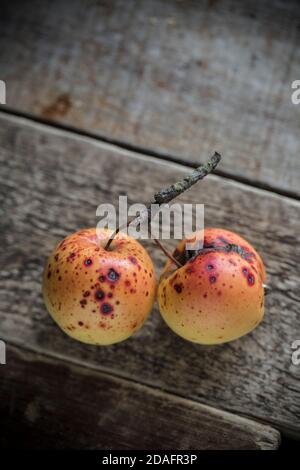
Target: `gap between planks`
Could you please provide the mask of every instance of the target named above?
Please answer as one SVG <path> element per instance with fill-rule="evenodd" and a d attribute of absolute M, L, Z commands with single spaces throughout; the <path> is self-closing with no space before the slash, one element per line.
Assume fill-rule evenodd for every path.
<path fill-rule="evenodd" d="M 36 360 L 47 364 L 47 362 L 53 363 L 53 360 L 58 360 L 61 364 L 71 368 L 80 368 L 80 374 L 88 376 L 95 373 L 116 383 L 121 383 L 125 385 L 135 387 L 137 391 L 144 392 L 158 398 L 163 396 L 171 403 L 181 404 L 182 406 L 195 407 L 200 412 L 207 412 L 207 414 L 213 416 L 221 421 L 234 424 L 251 430 L 262 436 L 257 440 L 256 444 L 261 446 L 261 450 L 276 449 L 281 445 L 281 433 L 269 423 L 265 423 L 253 417 L 240 415 L 235 413 L 198 402 L 172 392 L 167 391 L 149 384 L 140 383 L 133 379 L 116 374 L 102 368 L 100 369 L 84 362 L 65 357 L 56 353 L 42 351 L 37 348 L 32 348 L 16 343 L 10 342 L 9 346 L 17 355 L 21 356 L 24 362 L 31 361 L 27 356 L 34 353 Z"/>
<path fill-rule="evenodd" d="M 278 446 L 280 445 L 282 433 L 277 429 L 278 424 L 274 421 L 265 421 L 251 414 L 239 413 L 239 414 L 234 410 L 223 408 L 217 408 L 211 405 L 194 400 L 183 395 L 169 390 L 162 387 L 157 387 L 149 382 L 138 382 L 128 375 L 123 375 L 113 370 L 102 365 L 100 367 L 80 359 L 63 355 L 56 352 L 47 350 L 34 346 L 25 345 L 21 342 L 16 341 L 3 335 L 1 338 L 8 343 L 10 347 L 26 352 L 35 354 L 41 356 L 47 360 L 58 360 L 70 366 L 85 368 L 85 374 L 89 371 L 101 374 L 115 380 L 119 380 L 138 387 L 141 389 L 147 389 L 157 394 L 163 394 L 170 399 L 179 400 L 187 404 L 198 405 L 204 409 L 220 416 L 225 415 L 229 417 L 227 418 L 234 417 L 242 423 L 247 421 L 255 423 L 259 426 L 268 428 L 278 433 Z M 282 432 L 287 437 L 295 437 L 294 433 L 289 430 Z"/>
<path fill-rule="evenodd" d="M 0 105 L 0 116 L 12 122 L 16 122 L 39 129 L 44 130 L 54 135 L 59 135 L 73 138 L 85 142 L 91 142 L 101 148 L 115 151 L 128 157 L 142 159 L 146 161 L 155 160 L 166 166 L 181 167 L 195 169 L 197 164 L 166 154 L 130 144 L 115 139 L 102 136 L 97 133 L 89 132 L 83 129 L 45 119 L 26 113 L 18 111 L 12 108 L 4 107 Z M 257 181 L 255 182 L 245 177 L 235 176 L 217 168 L 210 177 L 218 179 L 225 179 L 236 187 L 245 188 L 256 193 L 265 194 L 286 199 L 290 202 L 295 201 L 300 203 L 300 195 L 292 191 L 283 190 L 271 185 Z M 221 153 L 224 160 L 227 156 L 222 154 L 222 149 L 211 149 L 211 155 L 215 151 Z M 202 155 L 199 164 L 208 158 L 210 155 Z"/>

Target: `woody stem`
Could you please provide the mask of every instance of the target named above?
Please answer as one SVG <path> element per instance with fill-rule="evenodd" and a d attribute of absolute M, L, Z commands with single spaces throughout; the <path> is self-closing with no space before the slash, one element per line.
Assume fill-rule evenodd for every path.
<path fill-rule="evenodd" d="M 187 190 L 197 182 L 202 179 L 210 173 L 214 171 L 221 159 L 221 155 L 219 153 L 215 152 L 213 156 L 205 163 L 196 168 L 192 173 L 168 187 L 161 190 L 154 194 L 154 204 L 160 206 L 169 202 Z M 129 225 L 134 222 L 138 225 L 145 221 L 147 217 L 151 221 L 151 205 L 150 203 L 145 212 L 139 216 L 129 221 L 123 226 L 117 228 L 115 232 L 111 235 L 106 244 L 105 249 L 108 250 L 113 240 L 120 230 L 124 228 L 128 228 Z"/>

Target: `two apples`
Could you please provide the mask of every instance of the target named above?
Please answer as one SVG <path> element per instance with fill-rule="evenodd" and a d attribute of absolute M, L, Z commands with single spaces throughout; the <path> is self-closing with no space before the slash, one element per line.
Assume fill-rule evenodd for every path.
<path fill-rule="evenodd" d="M 62 241 L 51 254 L 46 264 L 43 280 L 43 295 L 46 306 L 50 314 L 64 332 L 81 342 L 98 345 L 108 345 L 125 340 L 142 327 L 151 310 L 156 299 L 162 316 L 170 328 L 176 333 L 187 340 L 202 344 L 215 344 L 224 343 L 238 338 L 253 330 L 262 320 L 264 313 L 264 284 L 266 276 L 265 270 L 261 257 L 248 242 L 236 234 L 226 230 L 209 228 L 204 230 L 203 236 L 204 244 L 203 249 L 189 257 L 184 246 L 192 240 L 182 240 L 172 256 L 180 262 L 180 268 L 172 260 L 168 260 L 159 280 L 158 287 L 151 258 L 140 243 L 121 232 L 114 238 L 108 249 L 105 248 L 111 232 L 105 229 L 99 230 L 92 228 L 74 233 Z"/>

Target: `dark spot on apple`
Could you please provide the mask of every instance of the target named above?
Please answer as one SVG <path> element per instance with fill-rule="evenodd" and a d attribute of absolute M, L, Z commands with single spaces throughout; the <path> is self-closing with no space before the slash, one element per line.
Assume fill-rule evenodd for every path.
<path fill-rule="evenodd" d="M 84 266 L 87 266 L 88 267 L 92 265 L 92 263 L 93 263 L 91 258 L 88 258 L 84 260 Z"/>
<path fill-rule="evenodd" d="M 101 290 L 100 289 L 95 292 L 95 296 L 96 300 L 103 300 L 105 296 L 105 293 Z"/>
<path fill-rule="evenodd" d="M 176 283 L 174 286 L 174 288 L 177 293 L 181 293 L 183 289 L 183 285 L 180 283 L 181 284 Z"/>
<path fill-rule="evenodd" d="M 118 280 L 120 276 L 120 274 L 116 272 L 113 268 L 110 268 L 108 272 L 108 276 L 109 280 L 114 282 L 118 281 Z"/>
<path fill-rule="evenodd" d="M 208 264 L 207 266 L 207 270 L 210 271 L 214 269 L 214 266 L 212 264 Z"/>
<path fill-rule="evenodd" d="M 113 310 L 113 306 L 108 303 L 104 303 L 101 307 L 100 309 L 102 314 L 106 315 L 111 313 Z"/>
<path fill-rule="evenodd" d="M 75 252 L 73 252 L 67 257 L 67 261 L 70 262 L 72 262 L 75 258 L 76 255 Z"/>
<path fill-rule="evenodd" d="M 100 275 L 98 279 L 99 279 L 100 282 L 105 282 L 105 278 L 106 279 L 104 275 Z"/>
<path fill-rule="evenodd" d="M 87 304 L 87 300 L 85 299 L 81 299 L 80 302 L 81 306 L 83 307 Z"/>
<path fill-rule="evenodd" d="M 84 297 L 88 297 L 90 295 L 90 291 L 85 291 L 83 295 Z"/>
<path fill-rule="evenodd" d="M 250 273 L 247 278 L 248 282 L 249 285 L 252 286 L 254 285 L 255 281 L 254 275 L 253 275 Z"/>
<path fill-rule="evenodd" d="M 82 321 L 79 321 L 78 324 L 79 326 L 83 326 L 84 325 Z"/>
<path fill-rule="evenodd" d="M 212 284 L 216 283 L 217 279 L 216 276 L 210 276 L 209 278 L 209 282 Z"/>
<path fill-rule="evenodd" d="M 47 275 L 47 278 L 50 279 L 51 275 L 51 271 L 49 271 Z"/>

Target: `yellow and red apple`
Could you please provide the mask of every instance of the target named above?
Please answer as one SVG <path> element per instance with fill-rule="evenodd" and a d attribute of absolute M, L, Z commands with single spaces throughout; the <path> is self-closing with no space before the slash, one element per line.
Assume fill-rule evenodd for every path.
<path fill-rule="evenodd" d="M 72 234 L 59 243 L 49 257 L 45 267 L 43 279 L 43 295 L 46 306 L 50 314 L 63 331 L 72 337 L 85 343 L 104 345 L 116 343 L 124 340 L 141 328 L 152 308 L 155 299 L 156 289 L 156 280 L 153 265 L 150 257 L 140 243 L 120 231 L 106 251 L 105 247 L 106 243 L 112 233 L 111 230 L 91 228 Z"/>
<path fill-rule="evenodd" d="M 161 276 L 158 291 L 158 304 L 162 316 L 170 328 L 180 336 L 193 342 L 204 344 L 215 344 L 227 342 L 238 338 L 253 330 L 262 320 L 264 313 L 264 284 L 266 276 L 263 261 L 252 245 L 235 233 L 223 229 L 207 228 L 201 234 L 197 233 L 197 238 L 204 241 L 203 249 L 189 259 L 185 251 L 186 243 L 193 240 L 184 240 L 180 242 L 174 253 L 174 257 L 181 261 L 184 266 L 177 268 L 172 261 L 168 260 Z"/>

